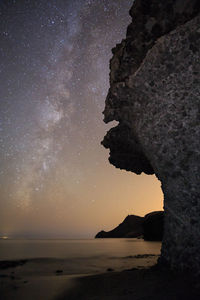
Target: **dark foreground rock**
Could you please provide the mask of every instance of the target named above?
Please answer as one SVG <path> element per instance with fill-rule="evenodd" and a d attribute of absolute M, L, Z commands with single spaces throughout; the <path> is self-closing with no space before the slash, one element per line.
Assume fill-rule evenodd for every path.
<path fill-rule="evenodd" d="M 132 238 L 140 236 L 143 234 L 143 226 L 142 228 L 143 221 L 143 217 L 138 216 L 134 215 L 128 215 L 124 220 L 124 221 L 115 228 L 112 230 L 108 232 L 102 231 L 96 234 L 95 238 L 121 238 L 132 237 Z"/>
<path fill-rule="evenodd" d="M 127 30 L 127 36 L 113 51 L 113 57 L 110 64 L 110 87 L 106 101 L 103 120 L 107 123 L 114 120 L 119 121 L 118 125 L 109 131 L 102 142 L 105 147 L 110 149 L 109 161 L 118 168 L 125 169 L 139 174 L 143 172 L 147 174 L 155 174 L 160 181 L 164 196 L 164 205 L 165 215 L 164 234 L 161 253 L 161 261 L 174 269 L 190 269 L 196 272 L 200 272 L 200 173 L 200 24 L 200 0 L 135 0 L 130 12 L 132 21 Z"/>

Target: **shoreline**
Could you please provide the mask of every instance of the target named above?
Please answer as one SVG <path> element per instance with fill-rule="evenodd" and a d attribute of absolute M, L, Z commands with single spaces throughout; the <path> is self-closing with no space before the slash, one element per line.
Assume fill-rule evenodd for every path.
<path fill-rule="evenodd" d="M 54 300 L 123 300 L 195 300 L 200 299 L 200 286 L 194 277 L 190 276 L 186 273 L 178 273 L 159 268 L 157 264 L 149 268 L 135 268 L 118 272 L 112 272 L 101 274 L 82 277 L 75 280 L 73 286 L 67 290 L 61 295 Z"/>
<path fill-rule="evenodd" d="M 13 299 L 16 300 L 44 300 L 69 299 L 65 295 L 74 290 L 77 290 L 77 284 L 86 278 L 90 281 L 99 276 L 104 278 L 109 278 L 117 274 L 121 274 L 125 268 L 119 270 L 113 268 L 113 266 L 108 264 L 104 269 L 97 272 L 90 272 L 88 271 L 70 274 L 68 260 L 61 259 L 39 258 L 33 258 L 31 259 L 9 260 L 0 260 L 0 299 L 7 300 Z M 154 254 L 140 254 L 138 255 L 119 257 L 130 266 L 134 266 L 138 270 L 143 268 L 146 266 L 154 265 L 157 261 L 158 255 Z M 88 298 L 82 298 L 85 300 Z"/>
<path fill-rule="evenodd" d="M 44 260 L 33 259 L 27 260 L 0 261 L 0 299 L 7 300 L 13 299 L 16 300 L 23 300 L 27 299 L 32 300 L 85 300 L 161 300 L 193 300 L 200 299 L 200 289 L 193 277 L 189 277 L 187 273 L 175 273 L 158 267 L 157 260 L 158 256 L 153 254 L 143 254 L 127 257 L 123 257 L 129 260 L 133 259 L 138 262 L 133 268 L 120 271 L 116 271 L 108 266 L 104 273 L 101 272 L 94 274 L 89 273 L 85 274 L 67 274 L 60 269 L 59 260 L 55 260 L 57 269 L 53 272 L 49 268 L 43 272 L 38 271 L 37 267 L 43 268 Z"/>

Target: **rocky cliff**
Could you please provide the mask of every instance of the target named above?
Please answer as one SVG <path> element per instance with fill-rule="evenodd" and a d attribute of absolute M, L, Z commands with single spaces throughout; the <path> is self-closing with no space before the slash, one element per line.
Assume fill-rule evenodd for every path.
<path fill-rule="evenodd" d="M 163 232 L 164 212 L 162 211 L 155 211 L 150 213 L 149 213 L 143 217 L 138 216 L 134 215 L 129 215 L 124 219 L 122 223 L 112 230 L 107 232 L 105 231 L 101 231 L 96 234 L 95 238 L 133 238 L 142 237 L 146 240 L 153 241 L 162 241 L 163 236 Z"/>
<path fill-rule="evenodd" d="M 135 0 L 130 11 L 132 21 L 127 30 L 127 37 L 113 49 L 113 57 L 110 63 L 110 87 L 106 101 L 104 113 L 104 119 L 105 123 L 115 120 L 119 122 L 118 126 L 109 130 L 102 143 L 105 147 L 110 149 L 109 161 L 116 167 L 139 174 L 143 172 L 147 174 L 155 174 L 160 181 L 164 195 L 164 207 L 165 213 L 164 236 L 161 253 L 161 263 L 169 265 L 172 269 L 192 269 L 200 271 L 200 184 L 200 56 L 200 2 L 196 0 Z"/>
<path fill-rule="evenodd" d="M 145 215 L 143 223 L 143 237 L 145 240 L 154 241 L 162 241 L 163 237 L 163 230 L 164 216 L 164 212 L 162 211 L 156 211 L 149 213 L 146 215 Z"/>
<path fill-rule="evenodd" d="M 134 238 L 142 235 L 143 233 L 143 226 L 142 228 L 143 222 L 143 217 L 138 216 L 134 215 L 130 215 L 126 217 L 122 223 L 112 230 L 107 232 L 103 231 L 101 231 L 94 237 L 97 238 L 124 238 L 129 237 Z"/>

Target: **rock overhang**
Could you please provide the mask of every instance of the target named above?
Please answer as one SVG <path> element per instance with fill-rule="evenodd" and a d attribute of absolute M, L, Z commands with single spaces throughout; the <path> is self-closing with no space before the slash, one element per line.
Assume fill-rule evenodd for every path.
<path fill-rule="evenodd" d="M 127 31 L 127 38 L 112 51 L 114 55 L 110 64 L 110 87 L 106 101 L 103 120 L 107 123 L 114 120 L 120 122 L 117 126 L 109 130 L 102 143 L 105 147 L 110 149 L 110 156 L 109 161 L 118 168 L 124 169 L 140 175 L 142 171 L 147 174 L 155 174 L 161 182 L 164 195 L 165 223 L 164 228 L 164 236 L 161 255 L 161 261 L 167 263 L 171 268 L 200 270 L 199 242 L 200 238 L 199 228 L 200 194 L 200 82 L 200 4 L 197 0 L 175 1 L 135 0 L 131 12 L 133 20 Z"/>

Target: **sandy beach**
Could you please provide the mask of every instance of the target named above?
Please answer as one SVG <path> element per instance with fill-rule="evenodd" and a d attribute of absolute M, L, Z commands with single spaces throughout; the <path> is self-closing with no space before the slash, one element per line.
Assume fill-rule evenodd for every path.
<path fill-rule="evenodd" d="M 196 286 L 195 281 L 186 275 L 173 273 L 162 270 L 156 267 L 157 255 L 137 255 L 131 258 L 138 267 L 118 272 L 109 267 L 105 273 L 101 274 L 81 274 L 68 275 L 65 266 L 64 260 L 36 259 L 28 260 L 6 261 L 0 263 L 0 277 L 1 281 L 0 288 L 0 299 L 5 300 L 41 300 L 76 300 L 80 299 L 85 300 L 90 300 L 94 299 L 101 300 L 107 299 L 112 300 L 122 299 L 126 300 L 133 299 L 167 299 L 171 300 L 184 299 L 200 299 L 200 293 Z"/>
<path fill-rule="evenodd" d="M 70 275 L 66 274 L 64 261 L 60 259 L 27 259 L 25 260 L 3 261 L 0 262 L 0 299 L 5 300 L 26 300 L 24 299 L 33 300 L 38 300 L 42 299 L 49 300 L 56 299 L 57 296 L 68 288 L 74 286 L 74 279 L 78 275 Z"/>
<path fill-rule="evenodd" d="M 90 276 L 76 280 L 76 285 L 67 291 L 60 297 L 55 300 L 122 300 L 192 300 L 200 299 L 200 290 L 194 280 L 186 274 L 178 274 L 165 271 L 154 268 L 146 268 L 136 269 L 127 270 L 120 272 L 103 274 L 94 276 Z"/>
<path fill-rule="evenodd" d="M 155 264 L 159 256 L 161 243 L 159 242 L 147 242 L 140 239 L 90 239 L 86 240 L 11 240 L 1 241 L 0 264 L 0 299 L 5 300 L 52 300 L 69 297 L 64 295 L 73 290 L 77 291 L 79 284 L 79 279 L 84 277 L 95 276 L 102 274 L 110 275 L 129 269 L 137 268 L 138 269 L 149 267 Z"/>
<path fill-rule="evenodd" d="M 123 281 L 131 271 L 115 272 L 115 270 L 108 265 L 105 269 L 105 274 L 98 273 L 96 274 L 69 274 L 69 265 L 68 260 L 62 259 L 37 258 L 33 259 L 11 260 L 0 262 L 0 299 L 5 300 L 23 300 L 27 299 L 32 300 L 39 300 L 70 299 L 69 296 L 73 299 L 78 299 L 82 296 L 82 299 L 90 299 L 90 297 L 96 297 L 102 293 L 96 292 L 96 285 L 107 294 L 109 292 L 115 296 L 118 291 L 113 285 L 119 285 L 119 280 L 122 281 L 122 285 L 124 285 Z M 136 270 L 140 273 L 143 268 L 153 266 L 157 262 L 158 255 L 148 254 L 144 255 L 136 255 L 123 258 L 132 265 L 138 266 Z M 131 283 L 127 280 L 124 287 L 126 289 L 125 285 Z M 101 295 L 99 299 L 103 299 Z"/>

